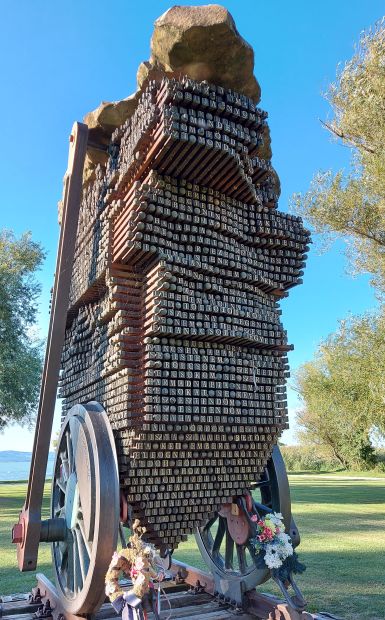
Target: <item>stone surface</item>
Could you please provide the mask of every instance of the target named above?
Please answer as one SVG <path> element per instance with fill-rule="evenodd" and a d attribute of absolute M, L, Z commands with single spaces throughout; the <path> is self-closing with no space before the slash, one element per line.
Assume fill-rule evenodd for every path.
<path fill-rule="evenodd" d="M 272 185 L 277 195 L 277 197 L 279 197 L 281 193 L 281 185 L 280 180 L 278 174 L 274 168 L 272 170 L 272 174 L 273 178 Z"/>
<path fill-rule="evenodd" d="M 225 8 L 219 5 L 214 4 L 202 6 L 174 6 L 156 20 L 151 43 L 151 59 L 141 63 L 137 73 L 138 91 L 125 99 L 114 102 L 103 102 L 83 118 L 89 128 L 91 145 L 87 150 L 83 179 L 84 185 L 94 179 L 94 171 L 97 164 L 106 164 L 107 156 L 102 150 L 92 147 L 92 143 L 103 146 L 107 145 L 114 130 L 132 116 L 135 109 L 143 87 L 148 79 L 160 79 L 164 74 L 177 77 L 184 74 L 196 80 L 206 80 L 249 96 L 257 103 L 260 98 L 260 87 L 253 74 L 254 62 L 253 48 L 238 34 L 233 18 Z M 259 156 L 268 159 L 271 152 L 268 132 Z"/>
<path fill-rule="evenodd" d="M 168 73 L 179 75 L 187 75 L 198 81 L 205 80 L 242 93 L 258 102 L 260 98 L 260 87 L 253 74 L 254 62 L 254 53 L 250 45 L 239 35 L 232 17 L 225 7 L 213 4 L 204 6 L 174 6 L 156 20 L 151 43 L 151 55 L 150 64 L 155 67 L 161 67 Z"/>
<path fill-rule="evenodd" d="M 107 161 L 107 153 L 99 149 L 92 146 L 92 144 L 104 146 L 108 145 L 112 134 L 114 130 L 125 122 L 135 111 L 140 92 L 139 91 L 122 100 L 114 102 L 103 102 L 94 110 L 90 112 L 84 117 L 84 122 L 89 126 L 89 144 L 86 156 L 83 175 L 83 183 L 86 184 L 94 179 L 94 170 L 98 163 L 105 165 Z"/>
<path fill-rule="evenodd" d="M 270 130 L 268 125 L 265 125 L 264 129 L 263 130 L 263 144 L 258 147 L 258 157 L 268 160 L 272 157 L 271 143 Z"/>
<path fill-rule="evenodd" d="M 93 136 L 99 136 L 102 140 L 104 137 L 104 142 L 108 143 L 111 134 L 114 129 L 123 123 L 132 115 L 136 107 L 139 96 L 139 93 L 135 93 L 130 96 L 122 100 L 115 102 L 102 102 L 97 109 L 87 114 L 84 118 Z"/>

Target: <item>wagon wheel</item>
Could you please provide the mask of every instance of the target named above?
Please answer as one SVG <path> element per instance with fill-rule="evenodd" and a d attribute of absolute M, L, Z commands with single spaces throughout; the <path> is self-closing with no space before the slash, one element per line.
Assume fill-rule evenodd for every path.
<path fill-rule="evenodd" d="M 240 545 L 233 540 L 228 529 L 227 518 L 217 512 L 205 525 L 197 529 L 195 534 L 198 546 L 203 558 L 210 568 L 216 580 L 216 584 L 226 582 L 228 590 L 237 589 L 237 584 L 242 592 L 250 590 L 267 580 L 270 575 L 269 569 L 257 567 L 251 547 L 248 543 Z M 256 485 L 252 495 L 259 513 L 263 515 L 272 511 L 282 513 L 286 529 L 292 539 L 294 546 L 299 545 L 299 536 L 291 512 L 290 491 L 284 463 L 279 448 L 275 446 L 271 457 L 260 480 Z"/>
<path fill-rule="evenodd" d="M 100 404 L 92 402 L 83 405 L 77 405 L 72 408 L 65 419 L 58 442 L 52 486 L 51 503 L 51 517 L 66 519 L 66 532 L 63 540 L 52 544 L 53 567 L 62 605 L 67 612 L 74 614 L 85 614 L 94 612 L 104 600 L 104 577 L 116 547 L 119 521 L 119 485 L 114 440 L 107 416 Z"/>

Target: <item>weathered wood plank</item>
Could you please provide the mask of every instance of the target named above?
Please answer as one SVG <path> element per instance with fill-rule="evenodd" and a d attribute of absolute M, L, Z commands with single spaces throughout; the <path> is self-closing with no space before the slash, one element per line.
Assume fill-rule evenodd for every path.
<path fill-rule="evenodd" d="M 198 616 L 200 617 L 208 613 L 212 613 L 220 611 L 219 605 L 214 604 L 211 600 L 205 604 L 194 605 L 184 606 L 179 606 L 171 609 L 172 618 L 188 618 Z M 161 611 L 161 619 L 165 618 L 169 615 L 170 611 L 166 608 L 164 608 L 164 611 Z"/>
<path fill-rule="evenodd" d="M 36 603 L 29 603 L 27 593 L 21 600 L 17 594 L 15 597 L 9 596 L 5 596 L 1 598 L 0 611 L 0 617 L 3 618 L 7 615 L 12 615 L 14 616 L 19 614 L 29 613 L 31 614 L 35 612 L 40 605 Z"/>

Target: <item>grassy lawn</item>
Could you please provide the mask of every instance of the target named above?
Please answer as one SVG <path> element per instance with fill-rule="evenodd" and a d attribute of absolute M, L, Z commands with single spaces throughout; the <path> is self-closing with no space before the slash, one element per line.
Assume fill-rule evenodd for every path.
<path fill-rule="evenodd" d="M 319 474 L 311 475 L 289 475 L 294 515 L 302 538 L 298 553 L 308 570 L 297 580 L 309 604 L 308 611 L 328 611 L 349 620 L 384 620 L 385 616 L 385 480 L 381 477 L 375 480 L 328 479 Z M 189 563 L 204 568 L 201 558 L 194 541 L 190 540 L 179 548 L 174 556 Z M 264 591 L 276 592 L 273 585 L 269 587 L 265 584 L 260 588 Z M 374 473 L 362 472 L 373 477 Z"/>
<path fill-rule="evenodd" d="M 16 550 L 16 546 L 11 543 L 11 531 L 13 524 L 17 522 L 19 512 L 24 502 L 26 493 L 27 485 L 26 481 L 19 483 L 0 483 L 0 595 L 19 592 L 28 592 L 34 584 L 34 572 L 20 573 L 17 567 Z M 41 543 L 39 550 L 39 561 L 38 568 L 39 572 L 44 572 L 48 576 L 52 576 L 51 565 L 51 556 L 50 545 L 46 543 Z M 43 517 L 47 518 L 49 514 L 50 483 L 47 483 L 45 487 L 43 509 Z"/>
<path fill-rule="evenodd" d="M 294 514 L 303 540 L 299 549 L 300 558 L 307 566 L 307 572 L 298 581 L 309 603 L 309 611 L 329 611 L 348 620 L 384 620 L 385 614 L 385 479 L 363 480 L 338 479 L 330 479 L 318 474 L 290 475 Z M 10 526 L 17 520 L 17 516 L 24 499 L 26 484 L 22 483 L 14 484 L 2 483 L 0 489 L 0 594 L 27 591 L 33 583 L 33 574 L 26 573 L 22 574 L 17 571 L 15 549 L 10 542 Z M 192 538 L 175 553 L 175 557 L 194 565 L 204 568 L 200 555 Z M 42 544 L 39 558 L 39 570 L 50 576 L 50 552 L 49 545 Z M 45 494 L 45 511 L 48 506 L 49 484 Z M 263 591 L 274 591 L 274 587 L 264 584 Z"/>
<path fill-rule="evenodd" d="M 295 476 L 303 476 L 320 477 L 324 476 L 336 478 L 337 479 L 341 477 L 348 478 L 368 478 L 385 479 L 385 473 L 378 470 L 370 470 L 358 471 L 342 469 L 338 470 L 329 471 L 331 470 L 319 471 L 318 472 L 306 470 L 300 471 L 290 471 L 288 475 Z"/>

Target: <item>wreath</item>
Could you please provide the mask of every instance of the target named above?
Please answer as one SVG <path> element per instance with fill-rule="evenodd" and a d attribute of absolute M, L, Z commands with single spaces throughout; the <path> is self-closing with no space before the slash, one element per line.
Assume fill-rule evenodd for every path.
<path fill-rule="evenodd" d="M 124 609 L 130 606 L 131 610 L 130 618 L 146 618 L 146 610 L 152 610 L 157 619 L 160 605 L 158 595 L 158 602 L 154 604 L 154 581 L 161 582 L 166 574 L 160 559 L 156 552 L 155 547 L 142 539 L 147 529 L 140 526 L 139 520 L 135 520 L 132 529 L 132 534 L 129 539 L 127 547 L 115 552 L 105 578 L 106 592 L 116 612 L 124 614 Z M 132 586 L 128 591 L 123 589 L 118 579 L 122 573 L 132 581 Z"/>

